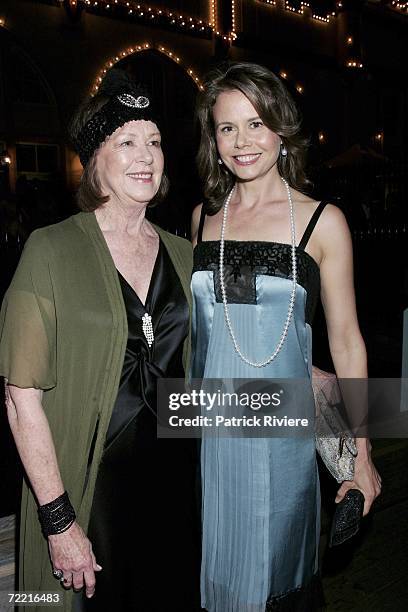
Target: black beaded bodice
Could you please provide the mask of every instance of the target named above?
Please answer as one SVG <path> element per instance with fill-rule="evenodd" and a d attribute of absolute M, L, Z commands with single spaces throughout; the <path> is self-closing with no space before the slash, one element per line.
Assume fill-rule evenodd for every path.
<path fill-rule="evenodd" d="M 242 241 L 226 240 L 224 255 L 224 274 L 227 293 L 227 299 L 229 303 L 239 303 L 256 304 L 256 275 L 262 275 L 276 276 L 292 279 L 291 245 L 282 243 L 259 241 Z M 312 257 L 301 248 L 297 246 L 297 283 L 305 289 L 307 294 L 305 318 L 307 323 L 311 323 L 320 293 L 320 274 L 318 265 Z M 212 271 L 214 276 L 214 290 L 217 302 L 221 302 L 222 298 L 219 279 L 219 241 L 204 241 L 198 243 L 194 250 L 194 258 L 193 273 L 202 270 Z"/>

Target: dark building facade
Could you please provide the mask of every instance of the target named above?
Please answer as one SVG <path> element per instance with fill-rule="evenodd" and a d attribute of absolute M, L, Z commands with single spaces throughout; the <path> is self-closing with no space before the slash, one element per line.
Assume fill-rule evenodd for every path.
<path fill-rule="evenodd" d="M 407 69 L 402 59 L 407 56 L 406 29 L 408 21 L 407 3 L 378 0 L 316 0 L 308 2 L 293 0 L 198 0 L 152 1 L 151 5 L 131 0 L 2 0 L 0 8 L 0 148 L 10 156 L 9 179 L 13 191 L 21 174 L 42 179 L 59 171 L 69 189 L 77 183 L 82 168 L 66 143 L 65 129 L 71 113 L 81 98 L 96 89 L 105 71 L 113 65 L 131 66 L 135 75 L 147 80 L 162 101 L 171 143 L 178 142 L 177 160 L 184 159 L 190 177 L 194 137 L 192 107 L 204 73 L 212 63 L 224 59 L 257 61 L 271 68 L 285 80 L 303 111 L 306 132 L 312 137 L 312 158 L 317 162 L 328 160 L 354 146 L 369 148 L 378 155 L 400 160 L 407 158 Z"/>

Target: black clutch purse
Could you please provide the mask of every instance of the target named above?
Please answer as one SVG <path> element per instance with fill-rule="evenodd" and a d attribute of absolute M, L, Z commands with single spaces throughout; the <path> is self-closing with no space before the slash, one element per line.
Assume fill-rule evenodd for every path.
<path fill-rule="evenodd" d="M 350 489 L 346 494 L 341 502 L 337 503 L 334 515 L 329 538 L 329 547 L 335 546 L 341 544 L 353 536 L 358 532 L 364 508 L 364 496 L 359 489 Z"/>

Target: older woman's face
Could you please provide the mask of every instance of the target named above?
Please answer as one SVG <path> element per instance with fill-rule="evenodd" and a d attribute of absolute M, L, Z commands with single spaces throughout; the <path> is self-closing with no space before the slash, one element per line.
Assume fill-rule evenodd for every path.
<path fill-rule="evenodd" d="M 103 145 L 98 152 L 96 160 L 97 171 L 103 193 L 107 195 L 113 195 L 121 201 L 130 201 L 145 204 L 152 200 L 159 188 L 163 171 L 164 163 L 163 153 L 161 147 L 161 135 L 156 125 L 150 121 L 138 120 L 128 122 L 114 132 Z"/>
<path fill-rule="evenodd" d="M 244 181 L 251 181 L 266 175 L 275 167 L 279 155 L 281 138 L 269 129 L 265 125 L 250 101 L 243 93 L 237 90 L 232 90 L 220 93 L 213 107 L 213 115 L 215 127 L 215 134 L 218 151 L 221 159 L 231 172 Z"/>

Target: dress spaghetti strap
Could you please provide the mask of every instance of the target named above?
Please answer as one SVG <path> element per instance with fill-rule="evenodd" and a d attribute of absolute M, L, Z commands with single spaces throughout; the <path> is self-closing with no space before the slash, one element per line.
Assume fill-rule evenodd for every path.
<path fill-rule="evenodd" d="M 204 204 L 202 204 L 200 217 L 198 230 L 197 237 L 197 244 L 201 243 L 202 241 L 202 236 L 205 219 L 206 214 L 204 208 Z"/>
<path fill-rule="evenodd" d="M 323 210 L 328 202 L 323 200 L 320 203 L 314 212 L 307 226 L 300 242 L 298 248 L 304 250 L 309 240 L 313 230 Z"/>

